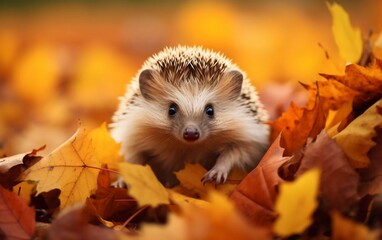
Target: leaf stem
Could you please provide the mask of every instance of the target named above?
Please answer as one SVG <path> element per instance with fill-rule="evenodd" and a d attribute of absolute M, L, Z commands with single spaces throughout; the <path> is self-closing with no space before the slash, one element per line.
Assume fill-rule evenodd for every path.
<path fill-rule="evenodd" d="M 122 226 L 124 227 L 128 226 L 126 225 L 129 224 L 131 221 L 133 219 L 138 215 L 144 210 L 148 208 L 149 206 L 150 205 L 145 205 L 147 206 L 144 206 L 136 211 L 131 217 L 130 215 L 130 218 L 126 220 Z"/>

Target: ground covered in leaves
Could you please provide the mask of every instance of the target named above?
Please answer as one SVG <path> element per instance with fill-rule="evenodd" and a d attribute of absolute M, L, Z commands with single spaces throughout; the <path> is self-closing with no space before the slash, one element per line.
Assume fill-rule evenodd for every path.
<path fill-rule="evenodd" d="M 343 74 L 336 75 L 321 73 L 321 79 L 311 84 L 301 83 L 308 98 L 305 108 L 292 103 L 287 111 L 277 119 L 269 123 L 272 127 L 271 146 L 257 167 L 250 173 L 233 171 L 225 184 L 216 186 L 212 184 L 203 185 L 200 180 L 207 170 L 199 165 L 186 164 L 184 169 L 175 174 L 181 184 L 171 189 L 165 187 L 157 180 L 150 167 L 124 163 L 119 153 L 120 146 L 109 135 L 106 124 L 90 129 L 81 121 L 75 134 L 64 143 L 45 156 L 40 156 L 45 146 L 23 153 L 0 159 L 0 238 L 13 239 L 30 239 L 34 237 L 46 239 L 272 239 L 277 237 L 296 239 L 326 238 L 341 239 L 379 239 L 382 228 L 382 163 L 382 62 L 372 49 L 382 48 L 369 38 L 362 41 L 360 32 L 352 27 L 345 11 L 338 4 L 328 4 L 333 20 L 333 32 L 341 57 L 349 63 Z M 110 184 L 121 175 L 127 184 L 128 189 L 116 188 Z"/>

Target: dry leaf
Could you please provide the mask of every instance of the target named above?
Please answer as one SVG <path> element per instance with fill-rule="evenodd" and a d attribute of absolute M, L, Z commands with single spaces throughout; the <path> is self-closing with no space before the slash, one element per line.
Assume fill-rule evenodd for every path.
<path fill-rule="evenodd" d="M 0 228 L 4 233 L 7 239 L 14 240 L 31 239 L 34 233 L 35 229 L 35 213 L 34 209 L 28 206 L 23 198 L 18 196 L 14 193 L 5 189 L 0 186 Z"/>
<path fill-rule="evenodd" d="M 292 103 L 291 106 L 286 113 L 282 114 L 282 116 L 277 120 L 271 123 L 274 132 L 273 134 L 281 132 L 280 146 L 285 148 L 284 155 L 289 156 L 293 155 L 294 153 L 304 145 L 308 138 L 308 137 L 315 138 L 318 133 L 325 127 L 326 114 L 322 106 L 322 101 L 317 94 L 312 109 L 302 109 Z"/>
<path fill-rule="evenodd" d="M 0 172 L 1 176 L 0 180 L 0 184 L 6 188 L 10 188 L 17 183 L 17 179 L 22 172 L 26 169 L 34 164 L 39 161 L 43 157 L 37 155 L 38 152 L 43 150 L 46 146 L 42 146 L 41 148 L 35 149 L 28 153 L 19 154 L 12 156 L 0 159 Z"/>
<path fill-rule="evenodd" d="M 84 206 L 81 204 L 77 204 L 63 210 L 56 218 L 53 222 L 51 226 L 48 230 L 46 234 L 46 239 L 53 240 L 83 239 L 102 240 L 117 240 L 117 233 L 113 230 L 89 224 L 89 217 L 84 209 Z"/>
<path fill-rule="evenodd" d="M 305 151 L 296 175 L 296 177 L 313 168 L 319 168 L 321 171 L 320 194 L 329 208 L 334 208 L 343 212 L 347 211 L 356 203 L 359 198 L 358 193 L 359 177 L 356 171 L 351 166 L 346 156 L 341 149 L 336 143 L 335 140 L 330 139 L 327 134 L 323 131 L 318 136 L 315 142 L 308 144 Z"/>
<path fill-rule="evenodd" d="M 352 27 L 350 21 L 349 17 L 347 13 L 339 4 L 335 3 L 332 4 L 328 3 L 328 7 L 331 13 L 333 21 L 332 30 L 337 46 L 339 50 L 340 54 L 345 61 L 350 62 L 356 63 L 360 59 L 362 52 L 363 47 L 362 42 L 361 33 L 359 29 Z"/>
<path fill-rule="evenodd" d="M 273 210 L 277 192 L 276 188 L 283 180 L 278 176 L 277 169 L 290 158 L 281 156 L 283 155 L 283 150 L 280 146 L 280 135 L 273 143 L 256 168 L 241 182 L 233 193 L 230 198 L 234 203 L 237 209 L 253 223 L 260 225 L 270 226 L 276 217 L 276 213 Z"/>
<path fill-rule="evenodd" d="M 139 206 L 148 205 L 155 207 L 161 204 L 169 204 L 169 197 L 167 192 L 163 185 L 158 181 L 150 166 L 146 165 L 144 166 L 125 162 L 119 164 L 119 168 L 120 172 L 128 186 L 128 190 L 129 194 L 135 198 L 138 202 Z"/>
<path fill-rule="evenodd" d="M 101 146 L 98 142 L 105 143 L 103 138 L 99 139 L 93 136 L 81 125 L 77 132 L 66 142 L 25 172 L 23 176 L 23 180 L 29 180 L 38 181 L 37 189 L 37 194 L 51 190 L 56 188 L 61 190 L 60 198 L 61 204 L 61 208 L 71 205 L 78 202 L 84 202 L 92 190 L 96 189 L 96 179 L 101 167 L 102 162 L 109 162 L 114 160 L 118 161 L 120 159 L 113 159 L 116 155 L 113 146 L 111 147 L 112 151 L 108 152 L 110 145 L 105 145 L 101 147 L 106 151 L 101 154 L 102 160 L 97 154 L 96 146 Z M 106 155 L 107 151 L 109 155 Z"/>
<path fill-rule="evenodd" d="M 248 224 L 235 210 L 234 206 L 222 195 L 216 192 L 211 192 L 209 196 L 209 200 L 211 204 L 202 207 L 194 205 L 183 205 L 182 210 L 179 216 L 171 214 L 167 225 L 163 226 L 151 225 L 143 225 L 140 237 L 136 239 L 143 239 L 147 240 L 152 239 L 197 239 L 201 240 L 216 239 L 222 240 L 229 239 L 271 239 L 269 232 L 262 228 Z"/>
<path fill-rule="evenodd" d="M 312 216 L 318 205 L 317 198 L 316 200 L 319 187 L 320 177 L 320 171 L 317 169 L 313 169 L 306 172 L 293 182 L 285 182 L 280 185 L 280 192 L 277 198 L 275 206 L 275 210 L 279 215 L 274 225 L 273 229 L 276 234 L 282 237 L 286 237 L 295 234 L 301 234 L 305 229 L 311 225 L 313 221 Z"/>
<path fill-rule="evenodd" d="M 376 143 L 371 139 L 376 135 L 375 131 L 375 127 L 382 124 L 382 116 L 381 112 L 378 112 L 378 108 L 382 110 L 382 100 L 380 100 L 372 106 L 361 115 L 354 120 L 343 130 L 338 134 L 335 137 L 336 142 L 342 149 L 349 159 L 351 164 L 355 168 L 363 168 L 367 167 L 371 163 L 367 155 L 369 151 Z"/>
<path fill-rule="evenodd" d="M 358 240 L 373 240 L 373 239 L 377 240 L 379 235 L 377 231 L 372 231 L 366 227 L 366 226 L 359 223 L 356 223 L 342 216 L 341 215 L 341 214 L 337 212 L 333 212 L 332 217 L 332 239 L 335 240 L 345 240 L 349 239 Z"/>

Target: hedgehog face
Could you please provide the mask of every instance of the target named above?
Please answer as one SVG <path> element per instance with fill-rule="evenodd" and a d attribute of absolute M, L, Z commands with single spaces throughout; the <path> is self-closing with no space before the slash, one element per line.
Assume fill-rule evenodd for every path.
<path fill-rule="evenodd" d="M 203 80 L 188 79 L 177 82 L 173 82 L 166 81 L 156 70 L 148 69 L 141 72 L 139 79 L 140 91 L 145 100 L 157 106 L 154 114 L 162 114 L 161 119 L 165 120 L 165 124 L 161 123 L 163 131 L 172 135 L 184 144 L 196 144 L 201 143 L 209 139 L 212 134 L 216 134 L 219 124 L 223 121 L 224 111 L 230 108 L 223 107 L 233 102 L 239 97 L 243 80 L 243 76 L 240 72 L 235 70 L 226 72 L 218 79 L 203 84 Z M 158 113 L 159 109 L 162 113 Z"/>

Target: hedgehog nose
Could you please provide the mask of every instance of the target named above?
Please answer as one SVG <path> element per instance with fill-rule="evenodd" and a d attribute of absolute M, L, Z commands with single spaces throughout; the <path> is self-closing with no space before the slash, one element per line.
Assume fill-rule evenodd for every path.
<path fill-rule="evenodd" d="M 199 133 L 197 128 L 193 127 L 188 127 L 184 130 L 183 137 L 184 139 L 188 141 L 194 141 L 198 139 L 199 137 Z"/>

